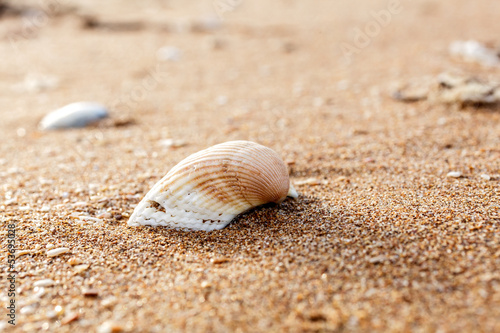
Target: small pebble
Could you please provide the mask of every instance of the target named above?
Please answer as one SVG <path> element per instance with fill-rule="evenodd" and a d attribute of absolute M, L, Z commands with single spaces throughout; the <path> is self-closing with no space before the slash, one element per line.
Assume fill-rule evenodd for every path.
<path fill-rule="evenodd" d="M 447 173 L 446 177 L 457 178 L 461 177 L 462 175 L 462 173 L 458 171 L 452 171 Z"/>
<path fill-rule="evenodd" d="M 57 317 L 57 313 L 51 310 L 47 311 L 45 315 L 47 319 L 55 319 Z"/>
<path fill-rule="evenodd" d="M 76 258 L 73 257 L 68 260 L 68 264 L 72 266 L 75 266 L 80 264 L 83 262 L 80 259 Z"/>
<path fill-rule="evenodd" d="M 57 305 L 56 307 L 55 305 L 54 312 L 59 316 L 61 315 L 64 314 L 65 310 L 64 307 L 60 306 L 62 305 Z"/>
<path fill-rule="evenodd" d="M 97 332 L 100 333 L 118 333 L 123 331 L 124 330 L 123 326 L 116 322 L 112 321 L 106 321 L 98 327 Z"/>
<path fill-rule="evenodd" d="M 96 289 L 90 288 L 88 289 L 84 289 L 82 290 L 82 294 L 86 297 L 97 297 L 99 295 L 99 291 Z"/>
<path fill-rule="evenodd" d="M 176 62 L 180 60 L 181 60 L 182 55 L 182 51 L 178 48 L 173 46 L 167 46 L 160 48 L 157 52 L 157 57 L 159 60 L 166 61 L 171 61 Z"/>
<path fill-rule="evenodd" d="M 187 144 L 186 142 L 182 140 L 170 139 L 159 140 L 160 145 L 166 148 L 178 148 L 186 146 Z"/>
<path fill-rule="evenodd" d="M 39 127 L 42 130 L 52 130 L 72 128 L 84 127 L 89 125 L 109 116 L 107 109 L 103 105 L 92 102 L 76 102 L 78 103 L 73 103 L 60 108 L 46 115 L 40 122 Z"/>
<path fill-rule="evenodd" d="M 215 37 L 209 39 L 206 44 L 210 49 L 217 50 L 223 49 L 227 45 L 227 41 L 223 39 Z"/>
<path fill-rule="evenodd" d="M 77 274 L 82 272 L 88 269 L 89 268 L 89 264 L 80 264 L 82 265 L 77 265 L 73 268 L 75 273 L 77 273 Z"/>
<path fill-rule="evenodd" d="M 490 176 L 486 174 L 482 174 L 479 176 L 483 179 L 488 181 L 491 180 L 491 176 Z"/>
<path fill-rule="evenodd" d="M 9 206 L 9 205 L 17 203 L 17 198 L 13 198 L 9 199 L 5 201 L 4 200 L 4 204 L 5 206 Z"/>
<path fill-rule="evenodd" d="M 58 248 L 47 251 L 47 256 L 49 257 L 53 257 L 58 256 L 62 254 L 66 253 L 70 251 L 70 249 L 65 247 L 60 247 L 62 248 Z"/>
<path fill-rule="evenodd" d="M 70 312 L 61 320 L 61 324 L 64 325 L 65 325 L 77 320 L 79 318 L 79 314 L 75 312 Z"/>
<path fill-rule="evenodd" d="M 227 258 L 212 258 L 211 261 L 214 264 L 221 264 L 226 263 L 231 261 L 231 259 Z"/>
<path fill-rule="evenodd" d="M 59 80 L 57 77 L 45 75 L 37 73 L 30 73 L 26 75 L 23 83 L 19 86 L 24 90 L 30 92 L 38 92 L 50 89 L 56 88 L 59 84 Z"/>
<path fill-rule="evenodd" d="M 375 159 L 371 157 L 368 157 L 362 160 L 364 161 L 362 162 L 367 163 L 374 163 L 375 161 Z"/>
<path fill-rule="evenodd" d="M 108 212 L 104 212 L 96 216 L 99 218 L 105 219 L 109 219 L 112 218 L 112 214 Z"/>
<path fill-rule="evenodd" d="M 200 286 L 205 289 L 206 288 L 210 288 L 211 286 L 211 285 L 208 281 L 204 281 L 202 282 L 201 282 Z"/>
<path fill-rule="evenodd" d="M 297 49 L 297 45 L 292 42 L 288 41 L 288 42 L 283 43 L 282 48 L 285 53 L 289 53 L 293 52 Z"/>
<path fill-rule="evenodd" d="M 386 256 L 382 255 L 378 256 L 376 256 L 368 259 L 369 262 L 373 264 L 378 264 L 382 263 L 388 259 Z"/>
<path fill-rule="evenodd" d="M 223 106 L 221 105 L 226 105 L 228 101 L 228 97 L 224 95 L 220 95 L 216 98 L 216 102 L 217 104 Z"/>
<path fill-rule="evenodd" d="M 112 296 L 111 297 L 104 299 L 101 301 L 101 305 L 106 308 L 111 308 L 118 303 L 118 301 L 116 297 Z"/>
<path fill-rule="evenodd" d="M 17 137 L 25 137 L 26 135 L 26 129 L 24 128 L 19 128 L 16 130 L 16 134 L 19 136 Z"/>

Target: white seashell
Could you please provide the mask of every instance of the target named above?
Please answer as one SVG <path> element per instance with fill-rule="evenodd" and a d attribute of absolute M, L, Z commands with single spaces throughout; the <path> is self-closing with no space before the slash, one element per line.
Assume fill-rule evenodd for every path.
<path fill-rule="evenodd" d="M 88 264 L 79 264 L 81 265 L 77 265 L 73 267 L 73 268 L 76 273 L 80 273 L 88 269 L 91 266 Z"/>
<path fill-rule="evenodd" d="M 49 130 L 69 128 L 83 127 L 109 116 L 106 108 L 100 104 L 92 102 L 77 102 L 65 106 L 54 111 L 45 116 L 41 121 L 39 127 L 43 130 Z"/>
<path fill-rule="evenodd" d="M 490 67 L 496 66 L 500 65 L 500 58 L 497 51 L 493 49 L 489 48 L 483 44 L 477 41 L 473 40 L 466 41 L 456 41 L 452 43 L 449 48 L 451 54 L 462 58 L 465 60 L 472 62 L 476 62 L 485 66 Z"/>
<path fill-rule="evenodd" d="M 34 251 L 30 250 L 20 250 L 15 253 L 16 258 L 29 254 L 30 254 Z"/>
<path fill-rule="evenodd" d="M 58 256 L 62 254 L 66 253 L 70 251 L 70 249 L 65 247 L 61 247 L 61 248 L 52 249 L 48 251 L 46 253 L 48 257 L 53 257 Z"/>
<path fill-rule="evenodd" d="M 254 207 L 271 202 L 280 203 L 288 196 L 297 198 L 298 194 L 290 183 L 287 167 L 276 152 L 271 149 L 250 141 L 231 141 L 214 146 L 189 156 L 171 169 L 146 195 L 135 209 L 128 222 L 128 226 L 138 226 L 142 225 L 163 226 L 181 229 L 204 230 L 209 231 L 223 228 L 227 225 L 238 215 Z"/>
<path fill-rule="evenodd" d="M 446 177 L 455 178 L 460 178 L 462 175 L 462 173 L 458 171 L 451 171 L 447 173 Z"/>

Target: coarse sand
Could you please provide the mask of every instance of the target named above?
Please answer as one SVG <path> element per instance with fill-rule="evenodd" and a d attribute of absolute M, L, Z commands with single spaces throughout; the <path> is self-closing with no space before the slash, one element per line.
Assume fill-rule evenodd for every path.
<path fill-rule="evenodd" d="M 57 0 L 44 1 L 10 1 L 0 15 L 0 133 L 0 212 L 2 238 L 1 329 L 10 332 L 482 332 L 500 332 L 500 106 L 451 106 L 432 102 L 403 103 L 390 97 L 397 85 L 423 76 L 453 71 L 499 81 L 500 67 L 486 67 L 449 56 L 448 47 L 453 41 L 474 39 L 493 47 L 500 47 L 500 1 L 486 0 L 367 1 L 233 1 L 219 0 L 179 1 Z M 239 139 L 255 141 L 277 151 L 288 166 L 300 198 L 263 206 L 243 214 L 223 230 L 209 232 L 126 226 L 127 219 L 146 192 L 180 160 L 197 151 L 222 142 Z M 109 106 L 111 118 L 88 128 L 42 132 L 36 126 L 46 113 L 75 101 L 95 101 Z M 15 223 L 16 259 L 16 327 L 8 323 L 8 232 Z"/>

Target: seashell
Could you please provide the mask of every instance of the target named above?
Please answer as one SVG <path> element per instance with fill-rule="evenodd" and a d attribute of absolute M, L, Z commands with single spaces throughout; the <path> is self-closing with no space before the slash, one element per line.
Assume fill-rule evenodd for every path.
<path fill-rule="evenodd" d="M 480 105 L 495 104 L 500 102 L 500 85 L 498 82 L 482 80 L 472 76 L 457 74 L 442 73 L 436 77 L 425 77 L 421 79 L 415 80 L 398 89 L 393 95 L 394 98 L 403 102 L 411 102 L 427 100 L 433 103 L 454 104 L 458 105 L 462 107 L 469 105 L 475 106 Z"/>
<path fill-rule="evenodd" d="M 86 126 L 109 116 L 106 108 L 100 104 L 92 102 L 78 102 L 69 104 L 46 115 L 40 122 L 39 127 L 42 130 L 51 130 L 69 128 L 85 127 Z"/>
<path fill-rule="evenodd" d="M 68 252 L 70 251 L 70 249 L 65 247 L 61 247 L 61 248 L 52 249 L 48 251 L 47 251 L 46 255 L 49 257 L 55 257 Z"/>
<path fill-rule="evenodd" d="M 35 287 L 49 287 L 54 285 L 57 283 L 54 280 L 50 279 L 44 279 L 34 282 L 33 285 Z"/>
<path fill-rule="evenodd" d="M 180 229 L 202 230 L 209 231 L 223 228 L 227 225 L 238 215 L 254 207 L 271 202 L 280 203 L 288 196 L 297 198 L 298 194 L 290 183 L 287 167 L 276 152 L 271 149 L 253 142 L 245 141 L 232 141 L 213 146 L 192 155 L 183 160 L 171 169 L 146 195 L 135 209 L 128 222 L 129 226 L 149 225 L 154 226 L 164 226 Z"/>
<path fill-rule="evenodd" d="M 446 177 L 455 178 L 460 178 L 462 175 L 462 173 L 458 171 L 452 171 L 447 173 Z"/>
<path fill-rule="evenodd" d="M 497 50 L 490 48 L 483 44 L 477 41 L 473 40 L 466 41 L 456 41 L 450 44 L 449 50 L 452 55 L 462 58 L 467 61 L 471 62 L 475 62 L 487 67 L 492 67 L 500 65 L 500 57 Z"/>

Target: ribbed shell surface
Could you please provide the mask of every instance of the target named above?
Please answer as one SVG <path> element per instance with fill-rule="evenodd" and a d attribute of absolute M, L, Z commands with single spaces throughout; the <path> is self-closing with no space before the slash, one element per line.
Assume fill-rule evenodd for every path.
<path fill-rule="evenodd" d="M 235 216 L 249 209 L 266 203 L 273 202 L 279 203 L 285 199 L 288 193 L 290 184 L 287 167 L 276 152 L 269 148 L 249 141 L 231 141 L 205 149 L 188 157 L 175 166 L 148 192 L 143 200 L 138 204 L 128 222 L 130 226 L 148 225 L 199 230 L 210 230 L 221 229 L 231 222 Z"/>

